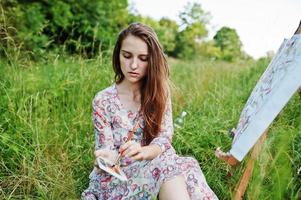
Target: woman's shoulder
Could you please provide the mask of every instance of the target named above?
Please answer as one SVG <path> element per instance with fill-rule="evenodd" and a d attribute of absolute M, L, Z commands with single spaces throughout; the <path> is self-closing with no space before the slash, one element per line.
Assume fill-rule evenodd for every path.
<path fill-rule="evenodd" d="M 93 103 L 95 103 L 101 101 L 107 101 L 111 102 L 116 96 L 115 85 L 115 83 L 110 86 L 96 93 L 95 97 L 94 95 Z"/>

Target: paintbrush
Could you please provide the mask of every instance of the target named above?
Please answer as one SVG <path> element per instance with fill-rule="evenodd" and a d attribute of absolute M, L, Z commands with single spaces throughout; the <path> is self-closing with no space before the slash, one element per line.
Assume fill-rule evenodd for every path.
<path fill-rule="evenodd" d="M 118 166 L 119 166 L 121 157 L 125 150 L 121 150 L 123 151 L 120 151 L 114 162 L 114 165 L 113 163 L 112 168 L 114 168 Z M 126 142 L 130 141 L 134 133 L 138 127 L 139 123 L 139 121 L 137 121 L 137 122 L 133 128 L 128 134 L 128 136 Z"/>

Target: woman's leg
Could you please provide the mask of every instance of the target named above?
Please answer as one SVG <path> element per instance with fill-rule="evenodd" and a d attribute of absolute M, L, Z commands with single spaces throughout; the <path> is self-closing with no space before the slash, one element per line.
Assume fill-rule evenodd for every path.
<path fill-rule="evenodd" d="M 185 180 L 183 176 L 176 176 L 176 177 L 165 182 L 164 182 L 160 188 L 159 197 L 160 200 L 190 200 L 190 199 L 186 186 Z"/>

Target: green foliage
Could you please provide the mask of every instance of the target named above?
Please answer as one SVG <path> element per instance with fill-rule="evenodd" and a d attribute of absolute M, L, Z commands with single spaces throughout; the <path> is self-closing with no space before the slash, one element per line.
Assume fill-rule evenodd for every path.
<path fill-rule="evenodd" d="M 192 3 L 188 3 L 186 6 L 184 11 L 180 13 L 181 25 L 182 26 L 180 26 L 183 30 L 179 32 L 176 39 L 177 43 L 176 44 L 176 48 L 174 54 L 176 57 L 183 58 L 191 58 L 196 55 L 196 51 L 199 45 L 200 45 L 200 41 L 207 36 L 208 32 L 206 28 L 206 24 L 208 23 L 208 14 L 204 12 L 200 4 L 196 3 L 190 4 Z"/>
<path fill-rule="evenodd" d="M 26 52 L 21 54 L 41 54 L 44 50 L 47 45 L 49 38 L 43 34 L 43 30 L 45 26 L 45 15 L 41 12 L 42 8 L 41 4 L 35 2 L 30 5 L 22 5 L 18 4 L 15 0 L 7 1 L 0 2 L 1 14 L 0 20 L 1 24 L 0 45 L 0 54 L 4 55 L 6 58 L 10 59 L 14 58 L 15 61 L 17 61 L 19 57 L 20 51 L 24 51 Z M 26 12 L 22 11 L 26 10 Z"/>
<path fill-rule="evenodd" d="M 110 85 L 113 79 L 112 69 L 110 65 L 110 57 L 98 57 L 98 59 L 58 58 L 49 56 L 47 62 L 34 63 L 27 68 L 22 68 L 17 65 L 8 65 L 1 60 L 0 67 L 0 199 L 77 199 L 82 191 L 88 186 L 88 176 L 93 167 L 93 160 L 94 138 L 91 117 L 91 101 L 96 92 Z M 231 140 L 228 136 L 228 131 L 237 124 L 240 112 L 257 81 L 269 62 L 269 59 L 261 59 L 255 63 L 254 61 L 229 63 L 222 61 L 213 61 L 200 57 L 190 62 L 170 59 L 171 69 L 171 78 L 174 84 L 173 93 L 173 110 L 175 119 L 183 110 L 188 113 L 181 128 L 175 129 L 173 144 L 179 154 L 193 156 L 198 160 L 209 184 L 216 193 L 220 199 L 231 199 L 236 184 L 244 168 L 245 162 L 241 163 L 235 170 L 233 178 L 227 176 L 228 170 L 227 165 L 214 157 L 214 149 L 219 146 L 228 151 L 231 145 Z M 272 126 L 265 145 L 255 167 L 254 175 L 250 183 L 245 199 L 300 199 L 301 186 L 300 175 L 301 146 L 300 121 L 301 113 L 299 96 L 294 96 Z"/>
<path fill-rule="evenodd" d="M 126 27 L 130 22 L 141 22 L 150 26 L 155 30 L 162 45 L 167 55 L 179 58 L 191 59 L 197 55 L 207 56 L 214 59 L 222 59 L 231 61 L 237 58 L 247 58 L 247 56 L 240 51 L 241 44 L 235 30 L 227 28 L 220 30 L 217 34 L 215 40 L 216 44 L 212 46 L 212 42 L 205 42 L 208 32 L 206 26 L 209 22 L 210 15 L 202 9 L 201 4 L 197 3 L 188 3 L 179 15 L 181 21 L 179 26 L 174 20 L 163 18 L 158 21 L 148 17 L 144 17 L 138 14 L 129 13 L 127 0 L 115 0 L 107 1 L 103 0 L 95 1 L 84 0 L 80 1 L 72 0 L 42 1 L 4 0 L 0 2 L 0 54 L 7 58 L 11 63 L 16 62 L 42 58 L 47 59 L 47 55 L 50 51 L 56 54 L 68 53 L 75 54 L 90 58 L 111 52 L 113 45 L 120 30 Z"/>
<path fill-rule="evenodd" d="M 58 60 L 54 58 L 48 58 L 52 62 L 35 64 L 27 68 L 21 68 L 17 66 L 6 66 L 1 63 L 0 72 L 0 92 L 1 96 L 0 109 L 0 199 L 78 199 L 81 191 L 85 188 L 88 181 L 88 176 L 93 164 L 91 157 L 93 149 L 93 129 L 91 125 L 91 100 L 96 92 L 110 83 L 112 78 L 112 70 L 108 60 L 85 60 L 70 58 L 63 60 Z"/>
<path fill-rule="evenodd" d="M 232 61 L 239 58 L 242 54 L 241 52 L 241 48 L 242 44 L 236 30 L 228 27 L 223 27 L 219 30 L 218 30 L 214 37 L 215 45 L 221 49 L 223 56 L 222 54 L 222 59 L 229 61 Z"/>
<path fill-rule="evenodd" d="M 209 183 L 220 199 L 231 199 L 234 188 L 242 172 L 245 162 L 236 168 L 233 178 L 227 176 L 227 166 L 215 158 L 213 152 L 216 147 L 221 145 L 223 149 L 229 149 L 231 141 L 227 134 L 228 130 L 236 125 L 241 110 L 255 84 L 269 62 L 270 58 L 259 59 L 255 64 L 252 60 L 230 63 L 221 61 L 217 59 L 234 61 L 241 56 L 241 43 L 235 30 L 226 27 L 217 33 L 214 41 L 205 42 L 201 40 L 206 36 L 207 15 L 198 4 L 189 4 L 181 14 L 182 24 L 178 25 L 172 20 L 164 18 L 159 21 L 137 15 L 128 14 L 126 0 L 77 1 L 73 0 L 42 1 L 4 0 L 0 2 L 0 54 L 6 57 L 10 65 L 0 59 L 0 199 L 76 199 L 88 184 L 88 176 L 93 166 L 93 131 L 91 120 L 91 101 L 95 93 L 109 85 L 113 79 L 109 56 L 98 56 L 91 59 L 53 57 L 46 50 L 50 49 L 61 54 L 60 48 L 64 48 L 67 52 L 91 56 L 102 50 L 109 50 L 118 32 L 130 22 L 140 21 L 154 27 L 166 52 L 170 55 L 186 58 L 190 58 L 198 54 L 205 55 L 189 62 L 170 59 L 172 80 L 175 86 L 173 93 L 173 111 L 176 118 L 184 109 L 188 114 L 182 127 L 175 130 L 173 145 L 180 155 L 192 155 L 197 158 Z M 301 168 L 300 99 L 295 95 L 272 126 L 264 148 L 255 166 L 254 175 L 245 198 L 250 199 L 301 199 Z M 24 54 L 29 55 L 34 58 L 43 55 L 45 59 L 35 63 L 28 63 L 27 69 L 21 67 Z"/>
<path fill-rule="evenodd" d="M 6 0 L 1 3 L 2 11 L 1 20 L 6 22 L 2 30 L 6 30 L 7 35 L 0 35 L 2 51 L 6 51 L 7 44 L 4 43 L 6 37 L 12 38 L 16 46 L 20 46 L 21 50 L 31 52 L 34 58 L 42 55 L 45 49 L 53 49 L 63 47 L 67 52 L 74 53 L 80 53 L 83 55 L 91 56 L 97 54 L 101 50 L 107 50 L 115 40 L 116 36 L 120 29 L 126 26 L 128 22 L 127 0 L 97 1 L 82 0 L 82 1 L 69 0 L 47 1 L 38 1 Z M 8 27 L 13 27 L 13 32 L 8 30 Z"/>
<path fill-rule="evenodd" d="M 204 42 L 199 46 L 198 50 L 199 54 L 203 55 L 205 57 L 209 58 L 213 60 L 222 59 L 222 56 L 223 54 L 220 48 L 215 46 L 214 41 L 207 41 L 209 42 Z"/>
<path fill-rule="evenodd" d="M 177 41 L 176 40 L 177 34 L 179 30 L 179 28 L 178 24 L 174 21 L 167 18 L 161 18 L 159 21 L 159 27 L 157 31 L 158 36 L 162 45 L 163 45 L 165 51 L 168 55 L 172 55 L 175 50 Z"/>
<path fill-rule="evenodd" d="M 131 22 L 136 22 L 138 21 L 147 25 L 153 28 L 156 33 L 158 37 L 160 42 L 164 49 L 164 52 L 168 55 L 173 55 L 176 47 L 176 43 L 177 43 L 176 39 L 178 32 L 179 27 L 177 23 L 173 20 L 166 18 L 162 18 L 158 21 L 155 20 L 150 17 L 146 17 L 139 15 L 137 15 L 132 17 Z"/>
<path fill-rule="evenodd" d="M 209 23 L 209 13 L 205 12 L 202 8 L 201 4 L 200 3 L 192 2 L 194 3 L 188 2 L 185 6 L 183 11 L 181 13 L 180 11 L 179 17 L 181 21 L 181 26 L 184 26 L 184 28 L 195 23 L 201 23 L 201 24 L 205 25 Z"/>

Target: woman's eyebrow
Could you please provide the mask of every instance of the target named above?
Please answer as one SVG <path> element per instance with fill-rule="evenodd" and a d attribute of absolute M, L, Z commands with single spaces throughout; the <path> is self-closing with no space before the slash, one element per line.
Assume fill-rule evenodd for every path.
<path fill-rule="evenodd" d="M 132 54 L 131 52 L 123 49 L 120 50 L 125 53 Z M 139 56 L 148 56 L 148 54 L 139 54 Z"/>
<path fill-rule="evenodd" d="M 131 52 L 121 49 L 122 52 L 131 54 Z"/>

